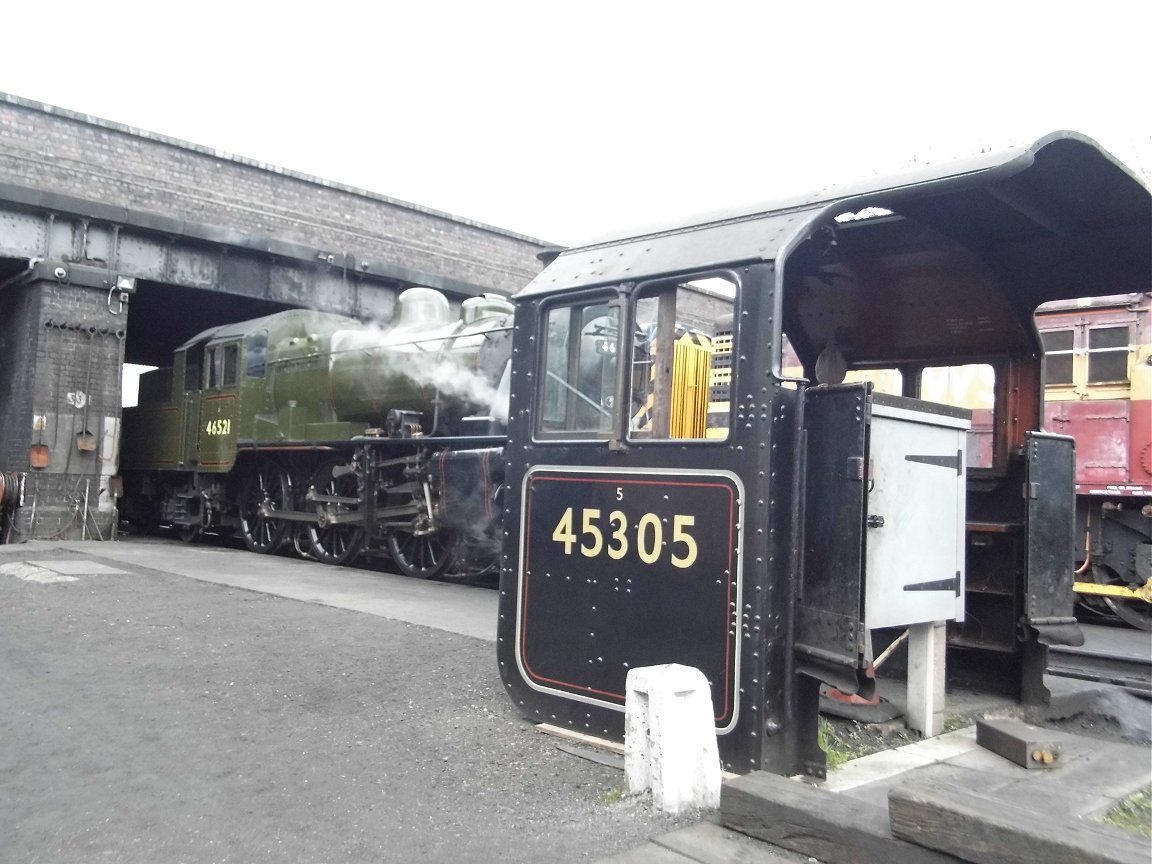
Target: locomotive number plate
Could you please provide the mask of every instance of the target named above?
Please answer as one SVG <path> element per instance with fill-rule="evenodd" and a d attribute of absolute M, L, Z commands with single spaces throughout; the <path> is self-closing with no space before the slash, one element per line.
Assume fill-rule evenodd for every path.
<path fill-rule="evenodd" d="M 730 729 L 738 712 L 739 644 L 738 634 L 741 488 L 737 477 L 726 472 L 645 470 L 641 473 L 537 466 L 525 478 L 521 541 L 517 658 L 522 676 L 533 688 L 623 710 L 628 669 L 675 662 L 699 668 L 710 682 L 718 731 Z"/>

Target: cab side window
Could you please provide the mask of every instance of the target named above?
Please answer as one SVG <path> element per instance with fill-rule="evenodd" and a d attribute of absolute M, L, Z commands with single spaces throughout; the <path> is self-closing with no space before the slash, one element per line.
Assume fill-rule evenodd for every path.
<path fill-rule="evenodd" d="M 202 378 L 204 347 L 201 343 L 190 347 L 185 352 L 185 364 L 184 387 L 186 391 L 200 390 L 203 386 Z"/>
<path fill-rule="evenodd" d="M 734 278 L 726 275 L 706 276 L 688 281 L 642 285 L 635 298 L 630 371 L 629 439 L 727 439 L 730 425 L 730 395 L 733 348 L 733 310 L 738 287 Z"/>
<path fill-rule="evenodd" d="M 209 350 L 209 365 L 207 385 L 209 389 L 215 389 L 232 387 L 236 386 L 239 349 L 237 342 L 213 346 Z"/>
<path fill-rule="evenodd" d="M 968 433 L 966 465 L 970 468 L 994 468 L 994 424 L 997 383 L 996 368 L 986 363 L 927 367 L 920 371 L 919 394 L 921 399 L 941 404 L 968 409 L 972 412 L 971 427 Z"/>
<path fill-rule="evenodd" d="M 617 374 L 617 345 L 619 330 L 619 312 L 603 299 L 586 305 L 552 307 L 546 311 L 543 329 L 543 379 L 537 413 L 537 433 L 546 437 L 605 437 L 613 431 L 616 412 L 614 402 Z"/>
<path fill-rule="evenodd" d="M 245 344 L 246 369 L 245 373 L 247 378 L 264 378 L 266 373 L 268 333 L 266 330 L 260 330 L 250 335 Z"/>

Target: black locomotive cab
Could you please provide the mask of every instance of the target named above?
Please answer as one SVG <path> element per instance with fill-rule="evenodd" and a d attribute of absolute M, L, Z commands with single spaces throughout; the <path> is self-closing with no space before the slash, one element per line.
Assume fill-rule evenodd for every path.
<path fill-rule="evenodd" d="M 743 451 L 729 446 L 727 428 L 708 429 L 708 406 L 712 394 L 711 375 L 720 326 L 727 327 L 744 278 L 734 272 L 706 272 L 669 279 L 617 284 L 590 292 L 541 298 L 524 327 L 537 330 L 541 349 L 536 369 L 523 372 L 527 380 L 541 375 L 540 386 L 513 393 L 513 423 L 525 442 L 510 458 L 529 455 L 531 464 L 514 493 L 523 504 L 523 591 L 531 595 L 523 607 L 523 649 L 518 660 L 532 685 L 579 700 L 594 692 L 611 701 L 623 700 L 621 669 L 680 655 L 689 644 L 696 662 L 716 681 L 716 723 L 721 729 L 733 725 L 738 712 L 739 641 L 730 630 L 731 605 L 737 601 L 736 558 L 745 495 L 740 479 Z M 647 625 L 650 629 L 631 654 L 610 634 Z M 551 609 L 571 608 L 574 614 L 555 621 Z"/>
<path fill-rule="evenodd" d="M 1079 638 L 1072 611 L 1072 440 L 1042 431 L 1042 349 L 1031 318 L 1034 308 L 1050 298 L 1147 288 L 1149 191 L 1093 143 L 1073 133 L 1057 133 L 1027 148 L 890 181 L 732 213 L 728 217 L 565 251 L 516 297 L 501 583 L 499 666 L 509 693 L 526 715 L 597 735 L 621 735 L 628 670 L 668 662 L 697 667 L 709 681 L 722 760 L 729 770 L 823 771 L 815 724 L 820 684 L 863 693 L 886 629 L 939 626 L 954 653 L 978 649 L 1014 671 L 1022 700 L 1041 700 L 1044 644 Z"/>

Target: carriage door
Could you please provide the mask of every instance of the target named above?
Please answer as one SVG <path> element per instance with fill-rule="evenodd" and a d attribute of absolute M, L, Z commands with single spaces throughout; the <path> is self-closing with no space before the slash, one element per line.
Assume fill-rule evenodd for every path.
<path fill-rule="evenodd" d="M 870 383 L 827 387 L 815 387 L 804 390 L 804 470 L 802 580 L 798 601 L 794 648 L 798 670 L 850 693 L 857 691 L 866 648 L 864 620 L 864 569 L 867 493 Z"/>

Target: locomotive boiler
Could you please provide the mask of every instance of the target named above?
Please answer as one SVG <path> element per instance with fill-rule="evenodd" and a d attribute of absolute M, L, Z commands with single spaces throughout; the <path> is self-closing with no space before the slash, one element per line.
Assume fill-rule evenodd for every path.
<path fill-rule="evenodd" d="M 454 560 L 460 569 L 487 567 L 501 464 L 497 454 L 506 421 L 511 304 L 496 295 L 466 299 L 454 321 L 447 298 L 432 289 L 412 288 L 400 295 L 396 319 L 385 329 L 342 316 L 307 310 L 293 310 L 204 331 L 176 349 L 171 366 L 150 372 L 141 378 L 140 405 L 125 410 L 122 464 L 124 517 L 140 526 L 170 525 L 187 541 L 209 532 L 236 532 L 254 552 L 271 553 L 290 542 L 299 553 L 327 563 L 344 564 L 363 552 L 391 555 L 403 572 L 424 577 L 440 574 Z"/>

